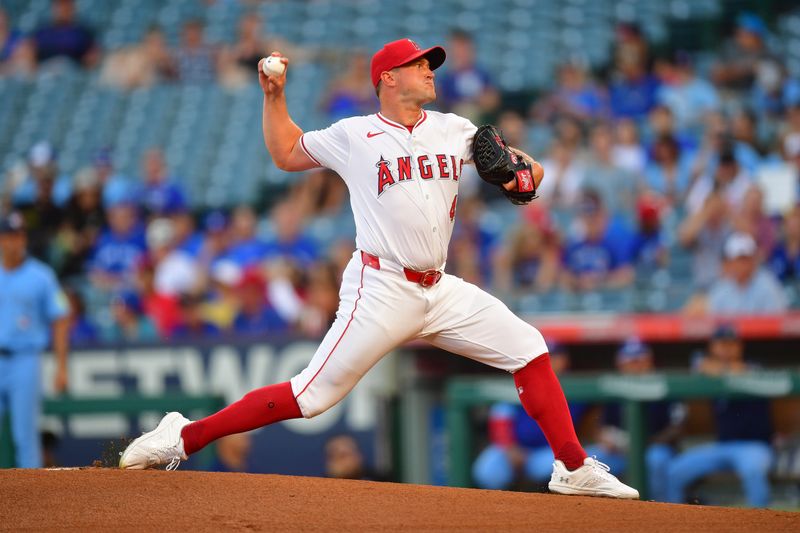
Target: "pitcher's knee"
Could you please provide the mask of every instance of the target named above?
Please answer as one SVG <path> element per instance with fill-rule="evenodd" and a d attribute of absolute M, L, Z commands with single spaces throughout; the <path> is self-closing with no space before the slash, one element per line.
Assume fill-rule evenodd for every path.
<path fill-rule="evenodd" d="M 299 407 L 304 418 L 312 418 L 323 413 L 341 401 L 353 388 L 358 382 L 362 374 L 337 367 L 329 364 L 322 373 L 320 368 L 315 374 L 311 368 L 306 368 L 291 379 L 292 388 Z"/>
<path fill-rule="evenodd" d="M 335 405 L 339 400 L 332 401 L 310 395 L 307 392 L 296 398 L 297 403 L 304 418 L 309 419 L 317 416 L 323 413 Z"/>
<path fill-rule="evenodd" d="M 339 388 L 327 386 L 321 386 L 316 383 L 300 391 L 296 398 L 297 403 L 304 418 L 309 419 L 319 415 L 325 412 L 334 406 L 346 396 L 351 388 Z"/>

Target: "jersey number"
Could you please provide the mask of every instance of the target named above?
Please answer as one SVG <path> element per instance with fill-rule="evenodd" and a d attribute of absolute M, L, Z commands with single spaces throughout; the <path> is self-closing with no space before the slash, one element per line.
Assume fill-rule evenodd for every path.
<path fill-rule="evenodd" d="M 456 209 L 457 199 L 458 195 L 456 194 L 454 197 L 449 213 L 451 222 L 454 220 Z"/>

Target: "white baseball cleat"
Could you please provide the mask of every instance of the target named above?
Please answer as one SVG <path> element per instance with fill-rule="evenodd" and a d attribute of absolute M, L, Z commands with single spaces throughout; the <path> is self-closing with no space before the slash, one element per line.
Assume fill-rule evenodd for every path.
<path fill-rule="evenodd" d="M 131 443 L 122 454 L 119 463 L 119 468 L 139 470 L 166 464 L 168 470 L 175 470 L 179 465 L 181 460 L 185 460 L 189 457 L 185 454 L 181 430 L 191 422 L 178 412 L 170 412 L 165 415 L 155 429 L 142 435 Z"/>
<path fill-rule="evenodd" d="M 572 495 L 597 496 L 625 499 L 639 499 L 639 494 L 637 490 L 624 484 L 611 474 L 608 466 L 592 457 L 587 457 L 581 467 L 569 472 L 562 461 L 556 459 L 553 464 L 554 468 L 548 487 L 551 492 Z"/>

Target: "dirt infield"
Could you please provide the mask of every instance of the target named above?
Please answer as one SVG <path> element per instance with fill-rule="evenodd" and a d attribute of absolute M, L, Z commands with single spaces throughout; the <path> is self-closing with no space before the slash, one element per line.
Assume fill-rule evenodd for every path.
<path fill-rule="evenodd" d="M 89 468 L 76 470 L 0 470 L 0 530 L 100 530 L 133 531 L 190 529 L 194 532 L 227 530 L 302 531 L 398 531 L 407 530 L 444 531 L 453 530 L 496 531 L 587 531 L 596 532 L 645 531 L 686 531 L 707 532 L 800 531 L 800 513 L 674 505 L 645 502 L 423 486 L 268 475 L 227 474 L 183 471 L 174 472 L 154 471 L 125 472 L 112 469 Z"/>

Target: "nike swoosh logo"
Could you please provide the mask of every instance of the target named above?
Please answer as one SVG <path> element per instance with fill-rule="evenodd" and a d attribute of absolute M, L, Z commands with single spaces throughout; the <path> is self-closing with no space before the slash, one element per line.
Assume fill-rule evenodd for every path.
<path fill-rule="evenodd" d="M 384 133 L 386 133 L 382 131 L 377 133 L 369 132 L 367 134 L 367 138 L 371 138 L 375 136 L 383 134 Z"/>

